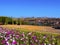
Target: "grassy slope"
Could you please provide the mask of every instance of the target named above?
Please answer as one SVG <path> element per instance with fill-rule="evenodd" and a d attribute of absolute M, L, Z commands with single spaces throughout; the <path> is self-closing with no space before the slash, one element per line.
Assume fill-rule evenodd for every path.
<path fill-rule="evenodd" d="M 38 32 L 42 32 L 55 33 L 60 33 L 60 30 L 54 29 L 48 26 L 38 26 L 26 25 L 1 25 L 2 27 L 6 27 L 11 29 L 11 28 L 13 29 L 17 29 L 25 31 L 33 31 Z"/>

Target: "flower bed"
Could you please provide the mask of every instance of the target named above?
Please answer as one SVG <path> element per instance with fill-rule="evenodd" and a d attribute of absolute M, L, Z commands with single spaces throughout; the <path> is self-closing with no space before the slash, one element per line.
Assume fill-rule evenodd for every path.
<path fill-rule="evenodd" d="M 36 32 L 21 32 L 20 30 L 20 32 L 16 30 L 4 28 L 0 27 L 0 45 L 60 45 L 59 43 L 60 39 L 60 35 L 56 35 L 48 34 L 44 34 Z"/>

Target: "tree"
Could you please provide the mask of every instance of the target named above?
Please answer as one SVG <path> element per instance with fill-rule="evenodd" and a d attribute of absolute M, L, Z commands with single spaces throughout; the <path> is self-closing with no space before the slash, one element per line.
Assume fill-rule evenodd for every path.
<path fill-rule="evenodd" d="M 18 25 L 20 25 L 20 18 L 18 18 L 18 19 L 17 22 L 18 20 Z"/>
<path fill-rule="evenodd" d="M 0 19 L 0 23 L 5 24 L 6 20 L 7 17 L 5 17 L 1 16 Z"/>

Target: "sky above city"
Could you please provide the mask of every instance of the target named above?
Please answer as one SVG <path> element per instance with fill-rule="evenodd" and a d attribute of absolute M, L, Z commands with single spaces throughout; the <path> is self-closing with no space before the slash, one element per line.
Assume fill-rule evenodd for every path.
<path fill-rule="evenodd" d="M 0 0 L 0 16 L 4 16 L 15 17 L 59 17 L 60 19 L 60 0 Z"/>

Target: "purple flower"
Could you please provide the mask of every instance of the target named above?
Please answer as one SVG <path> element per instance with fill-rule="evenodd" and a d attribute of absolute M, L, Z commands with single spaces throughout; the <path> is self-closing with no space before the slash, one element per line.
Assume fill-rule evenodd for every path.
<path fill-rule="evenodd" d="M 29 44 L 32 45 L 36 45 L 34 44 Z"/>
<path fill-rule="evenodd" d="M 44 43 L 40 44 L 43 45 L 44 45 Z"/>
<path fill-rule="evenodd" d="M 35 39 L 38 37 L 34 36 L 32 38 L 33 40 L 37 40 Z"/>
<path fill-rule="evenodd" d="M 23 37 L 25 37 L 24 31 L 21 35 Z"/>
<path fill-rule="evenodd" d="M 38 42 L 37 38 L 35 41 L 36 42 Z"/>
<path fill-rule="evenodd" d="M 4 44 L 7 42 L 4 40 L 1 41 L 3 45 Z"/>
<path fill-rule="evenodd" d="M 10 45 L 8 41 L 7 40 L 6 45 Z"/>
<path fill-rule="evenodd" d="M 16 38 L 19 38 L 21 36 L 17 35 L 16 34 Z"/>
<path fill-rule="evenodd" d="M 16 40 L 13 40 L 12 43 L 12 45 L 15 44 L 17 44 Z"/>

